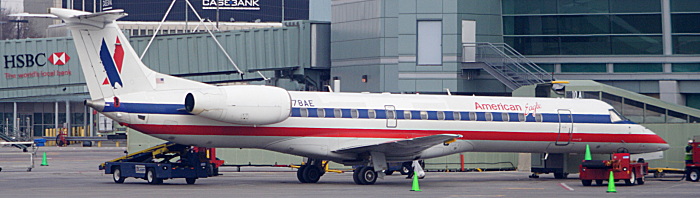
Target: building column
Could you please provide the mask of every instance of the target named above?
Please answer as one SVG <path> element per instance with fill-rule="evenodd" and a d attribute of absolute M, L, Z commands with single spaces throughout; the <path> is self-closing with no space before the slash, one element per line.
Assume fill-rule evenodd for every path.
<path fill-rule="evenodd" d="M 663 101 L 672 103 L 680 105 L 685 105 L 685 101 L 681 94 L 679 90 L 678 81 L 672 80 L 662 80 L 660 81 L 659 82 L 659 89 L 660 99 Z"/>
<path fill-rule="evenodd" d="M 89 116 L 87 128 L 88 128 L 90 132 L 90 136 L 97 136 L 94 129 L 94 118 L 93 109 L 90 107 L 86 106 L 86 107 L 88 111 Z"/>
<path fill-rule="evenodd" d="M 65 125 L 67 129 L 69 137 L 71 133 L 71 126 L 70 107 L 70 103 L 69 101 L 65 101 L 66 110 L 65 115 L 66 113 L 66 120 Z"/>
<path fill-rule="evenodd" d="M 58 130 L 59 128 L 59 106 L 58 102 L 59 101 L 55 102 L 55 129 Z"/>
<path fill-rule="evenodd" d="M 14 134 L 17 134 L 19 129 L 18 124 L 19 126 L 18 117 L 17 102 L 13 102 L 13 115 L 12 119 L 13 125 L 12 130 Z"/>
<path fill-rule="evenodd" d="M 671 16 L 670 0 L 662 0 L 662 30 L 663 50 L 663 54 L 666 55 L 672 55 L 673 53 L 672 37 L 671 35 L 672 31 Z"/>

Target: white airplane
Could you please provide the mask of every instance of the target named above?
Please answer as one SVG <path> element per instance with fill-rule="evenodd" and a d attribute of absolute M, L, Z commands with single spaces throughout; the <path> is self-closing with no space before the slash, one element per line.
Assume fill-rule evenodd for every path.
<path fill-rule="evenodd" d="M 574 153 L 583 153 L 587 144 L 593 153 L 611 153 L 623 147 L 633 153 L 643 153 L 667 150 L 669 146 L 663 139 L 648 129 L 625 119 L 609 105 L 599 100 L 577 99 L 459 96 L 449 95 L 415 95 L 380 93 L 343 93 L 287 91 L 279 87 L 250 85 L 215 86 L 155 72 L 144 65 L 116 24 L 116 20 L 127 15 L 123 10 L 114 10 L 98 13 L 90 13 L 51 7 L 50 12 L 63 20 L 72 33 L 91 98 L 85 103 L 123 125 L 152 136 L 180 144 L 216 148 L 256 148 L 307 157 L 309 161 L 298 170 L 297 177 L 302 183 L 316 183 L 324 173 L 320 160 L 327 160 L 346 165 L 357 165 L 353 177 L 356 184 L 374 184 L 377 177 L 382 177 L 388 163 L 415 161 L 464 152 Z"/>

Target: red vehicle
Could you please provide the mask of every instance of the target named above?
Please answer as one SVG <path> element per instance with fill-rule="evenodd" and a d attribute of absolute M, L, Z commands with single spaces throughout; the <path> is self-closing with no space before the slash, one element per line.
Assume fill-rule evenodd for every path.
<path fill-rule="evenodd" d="M 688 181 L 698 182 L 699 181 L 700 169 L 700 136 L 695 136 L 697 137 L 694 137 L 692 142 L 689 143 L 690 146 L 692 146 L 691 152 L 692 156 L 692 161 L 688 160 L 686 163 L 685 169 L 686 179 Z"/>
<path fill-rule="evenodd" d="M 612 170 L 615 181 L 622 180 L 624 181 L 626 185 L 645 184 L 645 177 L 648 172 L 648 163 L 644 162 L 644 160 L 640 158 L 637 162 L 631 162 L 629 153 L 614 153 L 611 160 L 584 160 L 582 164 L 579 166 L 580 178 L 584 186 L 590 186 L 594 180 L 597 185 L 603 185 L 603 181 L 608 181 Z"/>

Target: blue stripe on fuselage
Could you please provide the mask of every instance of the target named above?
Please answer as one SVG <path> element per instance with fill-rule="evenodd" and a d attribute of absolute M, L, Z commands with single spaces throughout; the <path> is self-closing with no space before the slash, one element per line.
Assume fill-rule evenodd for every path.
<path fill-rule="evenodd" d="M 185 108 L 184 104 L 158 104 L 136 103 L 120 103 L 120 107 L 115 107 L 113 102 L 107 102 L 103 112 L 120 112 L 133 113 L 156 114 L 171 114 L 188 115 L 192 115 L 183 109 Z"/>
<path fill-rule="evenodd" d="M 611 122 L 609 115 L 601 114 L 571 114 L 573 117 L 573 122 L 567 114 L 561 114 L 542 113 L 542 122 L 584 123 L 629 124 L 637 124 L 630 121 Z M 438 118 L 438 111 L 425 111 L 428 115 L 426 120 L 454 120 L 458 119 L 452 115 L 456 112 L 461 116 L 458 120 L 467 121 L 487 121 L 487 114 L 491 114 L 491 121 L 496 122 L 502 122 L 505 120 L 502 112 L 473 112 L 477 117 L 470 119 L 470 112 L 446 111 L 443 112 L 444 117 L 441 119 Z M 341 111 L 342 115 L 335 115 L 332 108 L 324 108 L 325 116 L 320 116 L 314 113 L 307 113 L 306 116 L 302 116 L 302 109 L 306 109 L 306 111 L 318 111 L 318 108 L 292 108 L 291 117 L 331 118 L 336 118 L 340 117 L 345 118 L 352 118 L 351 111 L 353 109 L 337 109 Z M 396 118 L 399 120 L 407 120 L 404 113 L 412 115 L 411 116 L 410 120 L 422 120 L 421 111 L 413 110 L 396 110 Z M 375 113 L 375 117 L 371 118 L 360 113 L 357 118 L 360 119 L 386 119 L 386 110 L 382 109 L 374 109 Z M 519 113 L 507 113 L 509 117 L 508 122 L 520 122 L 519 117 Z M 535 114 L 531 114 L 525 117 L 525 122 L 537 122 L 536 118 L 533 115 Z M 369 109 L 357 109 L 358 112 L 367 112 Z"/>

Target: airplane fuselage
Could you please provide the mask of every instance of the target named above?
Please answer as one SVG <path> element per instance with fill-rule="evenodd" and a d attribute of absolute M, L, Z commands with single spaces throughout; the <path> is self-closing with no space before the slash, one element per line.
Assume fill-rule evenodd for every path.
<path fill-rule="evenodd" d="M 434 146 L 418 154 L 406 156 L 386 156 L 389 161 L 404 161 L 437 157 L 462 152 L 512 152 L 535 153 L 582 153 L 588 143 L 594 153 L 612 153 L 623 147 L 635 154 L 665 150 L 668 146 L 664 140 L 643 126 L 624 120 L 613 122 L 609 105 L 601 101 L 583 99 L 526 98 L 427 95 L 352 93 L 304 92 L 289 91 L 291 114 L 287 119 L 279 123 L 263 125 L 236 125 L 201 117 L 184 111 L 183 101 L 187 91 L 172 90 L 120 96 L 120 107 L 114 107 L 114 101 L 108 98 L 103 113 L 119 122 L 144 133 L 166 140 L 182 144 L 208 147 L 255 148 L 340 162 L 356 160 L 357 155 L 334 153 L 335 150 L 361 145 L 376 144 L 404 139 L 441 134 L 458 134 L 464 136 L 452 144 Z"/>

